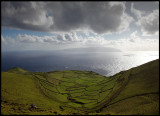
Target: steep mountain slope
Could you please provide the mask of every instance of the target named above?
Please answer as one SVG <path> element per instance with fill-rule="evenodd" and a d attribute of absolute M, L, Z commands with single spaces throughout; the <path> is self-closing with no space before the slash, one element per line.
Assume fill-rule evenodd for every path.
<path fill-rule="evenodd" d="M 74 70 L 68 71 L 54 71 L 46 73 L 40 72 L 29 72 L 19 68 L 14 68 L 5 72 L 1 72 L 1 82 L 2 86 L 1 91 L 1 106 L 2 114 L 59 114 L 122 114 L 159 114 L 159 59 L 156 60 L 137 67 L 124 71 L 118 73 L 110 77 L 105 77 L 91 71 L 78 71 Z M 34 109 L 29 106 L 34 103 L 38 108 Z"/>

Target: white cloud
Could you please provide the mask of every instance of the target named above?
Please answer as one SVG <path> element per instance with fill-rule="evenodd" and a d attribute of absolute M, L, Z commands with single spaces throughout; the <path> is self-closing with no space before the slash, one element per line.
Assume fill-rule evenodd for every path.
<path fill-rule="evenodd" d="M 8 36 L 4 37 L 1 35 L 2 44 L 3 43 L 7 45 L 15 44 L 16 40 L 15 39 Z"/>
<path fill-rule="evenodd" d="M 50 16 L 46 17 L 46 15 L 47 13 L 43 11 L 41 11 L 37 19 L 36 19 L 32 21 L 28 20 L 29 19 L 24 19 L 23 23 L 29 25 L 37 26 L 41 26 L 43 28 L 50 28 L 51 24 L 52 26 L 54 22 L 53 21 L 53 17 Z"/>
<path fill-rule="evenodd" d="M 36 42 L 36 38 L 26 34 L 22 35 L 20 33 L 17 37 L 17 40 L 21 42 L 25 42 L 30 43 Z"/>
<path fill-rule="evenodd" d="M 15 38 L 17 39 L 9 38 L 10 37 L 4 38 L 5 37 L 1 36 L 3 43 L 4 41 L 8 44 L 5 45 L 6 49 L 10 49 L 25 50 L 31 49 L 29 50 L 42 50 L 40 49 L 47 50 L 52 50 L 68 48 L 81 47 L 110 47 L 119 49 L 123 51 L 132 51 L 155 50 L 159 50 L 159 39 L 147 38 L 142 38 L 139 36 L 137 31 L 135 31 L 128 37 L 121 39 L 110 40 L 106 39 L 101 35 L 87 36 L 78 35 L 76 32 L 64 33 L 59 33 L 52 36 L 45 36 L 41 37 L 32 35 L 26 35 L 28 34 L 20 35 L 20 34 Z"/>
<path fill-rule="evenodd" d="M 159 9 L 156 9 L 151 12 L 143 11 L 144 10 L 139 10 L 135 8 L 134 7 L 134 3 L 132 3 L 131 6 L 131 12 L 135 14 L 134 15 L 138 18 L 137 19 L 136 25 L 140 27 L 141 29 L 142 35 L 145 36 L 158 35 L 159 33 Z M 144 3 L 145 5 L 145 2 Z"/>
<path fill-rule="evenodd" d="M 159 10 L 154 10 L 153 12 L 145 16 L 141 17 L 137 23 L 137 25 L 141 27 L 142 34 L 145 36 L 148 35 L 158 35 L 159 31 Z"/>
<path fill-rule="evenodd" d="M 134 3 L 131 3 L 131 12 L 134 13 L 134 14 L 138 19 L 141 18 L 142 14 L 146 13 L 143 11 L 138 10 L 134 8 Z"/>
<path fill-rule="evenodd" d="M 134 32 L 130 35 L 131 36 L 123 39 L 118 40 L 115 42 L 117 46 L 123 50 L 136 51 L 158 51 L 159 49 L 159 39 L 148 38 L 144 38 L 146 39 L 140 37 L 140 35 L 139 37 L 136 30 L 135 32 Z"/>
<path fill-rule="evenodd" d="M 7 43 L 3 36 L 1 34 L 1 42 L 5 44 L 7 44 Z"/>
<path fill-rule="evenodd" d="M 119 32 L 117 33 L 120 33 L 129 29 L 129 25 L 132 24 L 130 23 L 134 21 L 134 19 L 125 13 L 124 12 L 122 17 L 121 18 L 121 22 L 122 20 L 120 27 L 119 28 Z"/>

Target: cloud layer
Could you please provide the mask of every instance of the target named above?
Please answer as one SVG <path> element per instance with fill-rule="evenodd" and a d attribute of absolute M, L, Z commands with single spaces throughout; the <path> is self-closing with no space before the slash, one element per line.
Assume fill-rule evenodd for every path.
<path fill-rule="evenodd" d="M 77 33 L 73 32 L 67 33 L 62 33 L 51 36 L 45 36 L 41 37 L 37 36 L 24 34 L 24 35 L 19 34 L 15 39 L 9 37 L 3 38 L 5 37 L 1 36 L 2 44 L 3 47 L 2 48 L 9 50 L 50 50 L 54 50 L 59 48 L 63 49 L 67 48 L 86 47 L 110 47 L 115 48 L 115 45 L 117 49 L 118 49 L 126 51 L 126 50 L 131 51 L 129 50 L 133 51 L 154 50 L 158 50 L 159 48 L 159 39 L 154 39 L 146 38 L 144 39 L 139 37 L 137 33 L 137 31 L 134 31 L 129 37 L 121 39 L 115 40 L 110 40 L 104 39 L 104 37 L 100 35 L 85 37 L 80 35 L 80 37 Z"/>
<path fill-rule="evenodd" d="M 126 6 L 125 8 L 125 3 L 121 2 L 2 2 L 2 6 L 1 10 L 2 16 L 2 26 L 24 29 L 39 31 L 48 31 L 46 32 L 62 31 L 66 32 L 74 30 L 80 30 L 89 29 L 97 33 L 104 33 L 121 32 L 127 29 L 129 25 L 133 20 L 134 19 L 125 12 Z"/>
<path fill-rule="evenodd" d="M 117 48 L 122 50 L 158 50 L 159 46 L 159 37 L 158 39 L 159 31 L 159 2 L 50 2 L 2 2 L 1 7 L 2 18 L 1 16 L 2 30 L 4 27 L 11 28 L 22 30 L 20 31 L 16 31 L 14 39 L 12 36 L 14 34 L 6 33 L 2 33 L 1 37 L 2 45 L 2 49 L 9 50 L 29 50 L 27 49 L 34 50 L 44 49 L 48 50 L 68 48 L 81 47 L 96 47 L 100 46 L 105 47 L 110 47 Z M 50 36 L 45 36 L 48 34 L 37 34 L 28 32 L 26 35 L 26 30 L 35 31 L 46 32 L 50 32 Z"/>

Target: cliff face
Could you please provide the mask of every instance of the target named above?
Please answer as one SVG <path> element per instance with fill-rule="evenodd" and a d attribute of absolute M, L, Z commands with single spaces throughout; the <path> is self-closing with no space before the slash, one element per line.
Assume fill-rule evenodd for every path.
<path fill-rule="evenodd" d="M 152 115 L 155 114 L 159 114 L 159 59 L 153 61 L 131 69 L 124 71 L 118 73 L 110 77 L 106 77 L 98 74 L 91 71 L 79 71 L 75 70 L 61 71 L 54 71 L 46 73 L 42 72 L 31 72 L 24 70 L 20 68 L 14 68 L 7 71 L 1 73 L 1 85 L 2 83 L 1 94 L 2 98 L 1 107 L 2 114 L 53 114 L 51 115 L 58 114 L 66 115 L 73 114 L 123 114 L 121 115 L 130 114 L 148 114 Z M 36 108 L 31 108 L 30 105 L 35 104 Z"/>

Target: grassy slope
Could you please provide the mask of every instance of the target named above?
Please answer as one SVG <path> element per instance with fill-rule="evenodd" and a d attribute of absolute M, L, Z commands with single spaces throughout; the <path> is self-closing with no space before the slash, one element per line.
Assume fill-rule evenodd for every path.
<path fill-rule="evenodd" d="M 2 94 L 1 96 L 2 102 L 1 104 L 2 114 L 29 114 L 31 113 L 36 114 L 36 110 L 35 112 L 28 110 L 29 105 L 33 103 L 40 107 L 44 107 L 49 109 L 52 108 L 56 108 L 55 102 L 47 99 L 39 90 L 36 86 L 35 82 L 32 76 L 31 75 L 15 74 L 17 73 L 2 72 L 1 76 L 2 76 L 1 82 L 2 86 L 1 90 Z"/>
<path fill-rule="evenodd" d="M 155 114 L 159 114 L 159 60 L 155 60 L 155 61 L 147 63 L 138 67 L 134 68 L 131 69 L 131 73 L 129 77 L 129 81 L 127 84 L 120 93 L 118 97 L 113 100 L 106 108 L 104 108 L 102 112 L 105 113 L 113 112 L 117 114 L 148 114 L 152 115 Z"/>
<path fill-rule="evenodd" d="M 14 68 L 6 72 L 1 73 L 2 86 L 1 90 L 2 94 L 1 97 L 2 101 L 1 104 L 2 114 L 76 114 L 126 114 L 158 114 L 159 112 L 159 64 L 159 60 L 154 61 L 129 70 L 121 72 L 111 77 L 106 78 L 93 72 L 85 71 L 55 71 L 47 73 L 38 72 L 32 73 L 22 69 L 18 68 Z M 33 103 L 39 108 L 35 110 L 29 109 L 31 103 Z"/>

